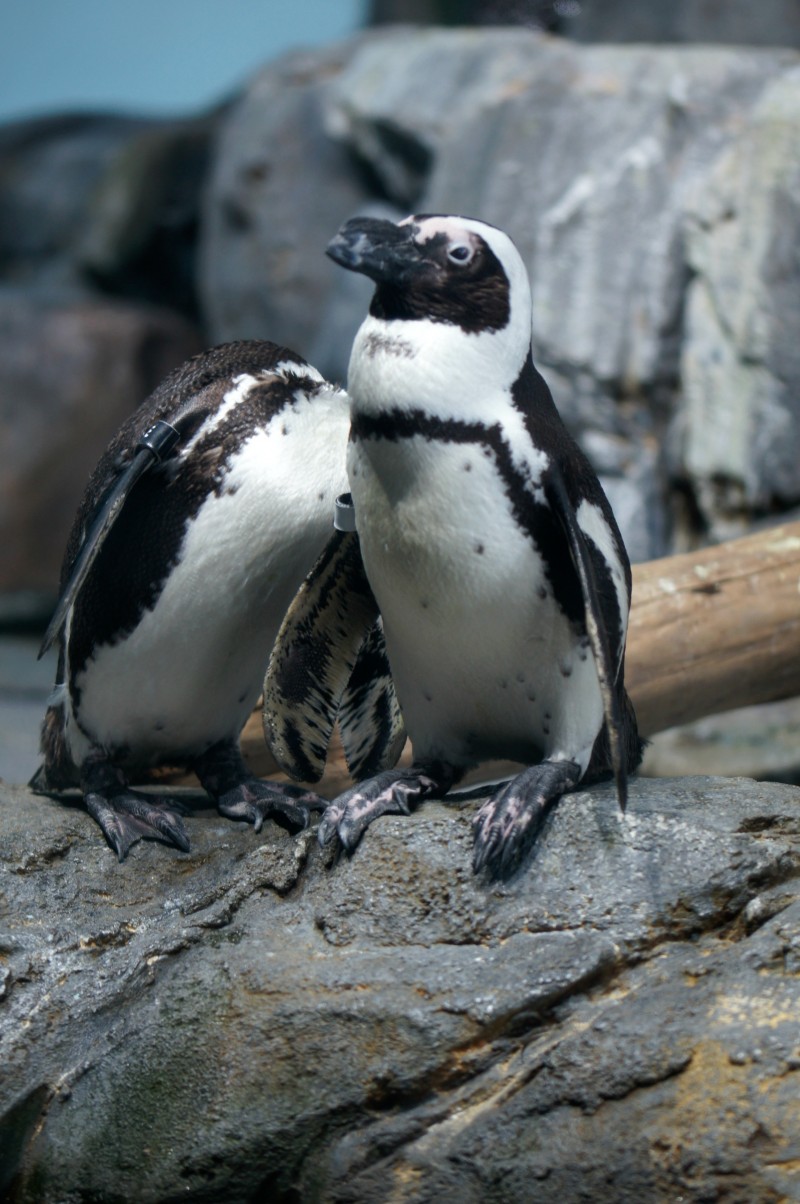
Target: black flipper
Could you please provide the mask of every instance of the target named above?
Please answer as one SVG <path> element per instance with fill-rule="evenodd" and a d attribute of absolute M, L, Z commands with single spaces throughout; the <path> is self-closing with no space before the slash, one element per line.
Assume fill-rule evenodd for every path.
<path fill-rule="evenodd" d="M 112 484 L 102 500 L 85 534 L 38 654 L 39 660 L 59 636 L 69 612 L 108 534 L 136 483 L 150 467 L 163 461 L 172 451 L 179 438 L 179 433 L 171 424 L 158 420 L 144 432 L 137 443 L 134 456 L 128 465 Z"/>
<path fill-rule="evenodd" d="M 265 679 L 263 720 L 265 740 L 280 767 L 298 781 L 318 781 L 324 771 L 328 745 L 343 697 L 363 644 L 378 619 L 378 608 L 364 570 L 357 532 L 336 530 L 290 606 L 277 638 Z"/>
<path fill-rule="evenodd" d="M 602 696 L 606 729 L 613 772 L 620 809 L 624 811 L 627 803 L 627 768 L 623 748 L 624 735 L 623 718 L 616 682 L 618 667 L 614 665 L 610 650 L 608 636 L 596 584 L 594 570 L 584 534 L 580 527 L 562 475 L 554 468 L 546 475 L 545 490 L 548 501 L 566 536 L 573 563 L 580 583 L 584 606 L 585 626 L 590 641 Z"/>
<path fill-rule="evenodd" d="M 382 623 L 378 621 L 370 630 L 359 651 L 353 670 L 342 698 L 338 716 L 340 734 L 347 764 L 352 778 L 357 782 L 395 766 L 406 741 L 406 734 L 387 656 Z"/>

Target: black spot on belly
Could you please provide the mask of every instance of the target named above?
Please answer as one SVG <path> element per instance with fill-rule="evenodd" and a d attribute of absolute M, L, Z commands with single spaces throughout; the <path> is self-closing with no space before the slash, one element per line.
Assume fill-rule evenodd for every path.
<path fill-rule="evenodd" d="M 432 695 L 426 690 L 424 690 L 423 695 L 426 701 L 431 702 L 433 701 Z"/>
<path fill-rule="evenodd" d="M 469 462 L 465 462 L 463 466 L 463 471 L 467 472 L 471 472 L 472 470 L 472 464 Z"/>
<path fill-rule="evenodd" d="M 480 555 L 484 553 L 485 548 L 483 543 L 477 543 L 474 548 L 475 553 Z"/>
<path fill-rule="evenodd" d="M 568 664 L 560 666 L 560 671 L 563 677 L 567 678 L 572 675 L 572 665 Z"/>

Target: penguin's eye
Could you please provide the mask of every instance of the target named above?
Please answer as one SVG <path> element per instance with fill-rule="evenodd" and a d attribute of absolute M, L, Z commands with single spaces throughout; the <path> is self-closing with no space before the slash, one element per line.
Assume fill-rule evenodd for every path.
<path fill-rule="evenodd" d="M 454 243 L 449 246 L 447 254 L 450 261 L 461 266 L 470 262 L 474 254 L 473 248 L 468 243 Z"/>

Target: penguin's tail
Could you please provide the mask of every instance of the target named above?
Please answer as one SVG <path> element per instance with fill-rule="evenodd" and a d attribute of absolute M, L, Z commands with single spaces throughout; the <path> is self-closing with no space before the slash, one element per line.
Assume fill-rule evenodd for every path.
<path fill-rule="evenodd" d="M 33 793 L 48 794 L 71 788 L 79 784 L 78 772 L 68 750 L 65 733 L 66 721 L 64 701 L 60 699 L 48 706 L 41 728 L 40 739 L 40 750 L 44 757 L 44 761 L 36 771 L 28 784 Z"/>

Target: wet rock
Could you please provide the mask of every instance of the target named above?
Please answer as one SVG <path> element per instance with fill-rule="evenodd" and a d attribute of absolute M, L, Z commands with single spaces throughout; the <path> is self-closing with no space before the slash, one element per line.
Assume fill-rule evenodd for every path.
<path fill-rule="evenodd" d="M 791 1196 L 798 1109 L 800 793 L 793 788 L 707 778 L 633 784 L 627 816 L 621 821 L 609 787 L 572 795 L 555 810 L 526 869 L 502 887 L 474 879 L 469 869 L 470 818 L 476 804 L 428 804 L 410 819 L 388 819 L 370 829 L 355 856 L 327 869 L 312 838 L 228 824 L 188 795 L 191 854 L 143 843 L 119 866 L 84 811 L 13 790 L 0 795 L 3 825 L 0 1038 L 0 1118 L 7 1192 L 13 1202 L 95 1198 L 366 1201 L 447 1199 L 527 1201 L 534 1182 L 538 1199 L 710 1199 L 723 1187 L 732 1198 L 765 1201 Z"/>
<path fill-rule="evenodd" d="M 199 336 L 186 321 L 164 309 L 93 300 L 48 303 L 28 292 L 6 289 L 0 293 L 0 427 L 4 470 L 0 490 L 0 591 L 23 596 L 42 610 L 35 591 L 56 592 L 66 540 L 79 499 L 94 465 L 118 426 L 172 368 L 200 348 Z"/>

